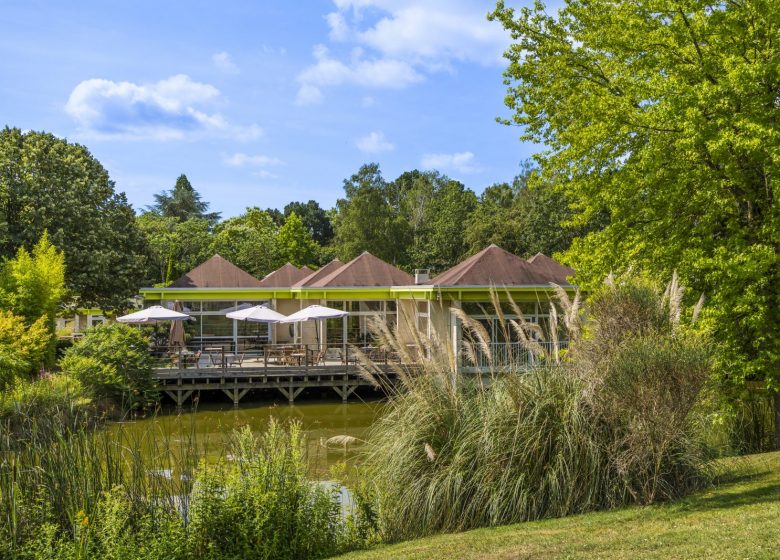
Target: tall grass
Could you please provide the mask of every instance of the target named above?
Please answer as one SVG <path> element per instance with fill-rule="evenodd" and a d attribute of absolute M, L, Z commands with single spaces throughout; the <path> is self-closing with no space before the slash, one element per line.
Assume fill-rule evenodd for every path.
<path fill-rule="evenodd" d="M 392 541 L 434 533 L 566 515 L 632 503 L 644 504 L 677 497 L 706 482 L 706 455 L 695 436 L 691 414 L 708 373 L 710 358 L 709 345 L 682 325 L 680 317 L 680 287 L 673 284 L 665 292 L 645 282 L 634 280 L 608 285 L 583 308 L 580 298 L 561 293 L 560 309 L 551 314 L 569 334 L 571 345 L 566 354 L 557 348 L 548 352 L 539 344 L 540 328 L 523 319 L 517 305 L 512 319 L 503 316 L 497 291 L 493 303 L 506 339 L 511 332 L 537 354 L 536 367 L 497 367 L 484 376 L 456 373 L 449 351 L 432 336 L 420 371 L 399 371 L 403 386 L 388 406 L 388 413 L 373 426 L 367 441 L 366 472 L 375 490 L 382 536 Z M 488 333 L 464 315 L 461 319 L 468 336 L 462 352 L 472 356 L 474 345 L 487 347 Z M 385 344 L 400 346 L 397 336 L 384 331 Z"/>
<path fill-rule="evenodd" d="M 274 422 L 259 436 L 245 429 L 234 432 L 226 443 L 225 457 L 207 462 L 202 460 L 201 449 L 193 434 L 174 445 L 159 431 L 138 435 L 136 431 L 95 430 L 83 418 L 65 425 L 56 416 L 28 417 L 0 425 L 0 558 L 43 559 L 115 558 L 119 559 L 176 558 L 320 558 L 362 545 L 353 517 L 343 517 L 337 489 L 309 478 L 300 426 L 294 423 L 286 427 Z"/>

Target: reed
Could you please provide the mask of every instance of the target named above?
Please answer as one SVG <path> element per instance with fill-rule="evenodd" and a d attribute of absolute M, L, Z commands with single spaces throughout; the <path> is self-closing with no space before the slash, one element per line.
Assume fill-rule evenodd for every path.
<path fill-rule="evenodd" d="M 120 558 L 124 559 L 233 558 L 253 557 L 289 559 L 319 558 L 362 546 L 354 516 L 342 515 L 339 488 L 309 478 L 304 443 L 298 423 L 284 426 L 274 422 L 258 436 L 245 428 L 231 433 L 225 443 L 225 457 L 203 461 L 203 451 L 193 433 L 174 443 L 161 431 L 153 429 L 139 435 L 137 431 L 101 430 L 85 417 L 62 421 L 65 417 L 51 411 L 47 416 L 17 418 L 0 425 L 0 558 L 37 559 Z"/>
<path fill-rule="evenodd" d="M 365 473 L 374 486 L 379 524 L 383 537 L 391 541 L 431 534 L 566 515 L 634 503 L 644 504 L 678 497 L 708 481 L 705 451 L 696 438 L 692 413 L 709 370 L 710 345 L 681 324 L 680 287 L 673 281 L 665 292 L 648 283 L 633 279 L 609 284 L 583 307 L 580 297 L 563 293 L 552 316 L 571 341 L 569 350 L 539 345 L 540 328 L 524 319 L 518 305 L 512 305 L 515 318 L 505 318 L 496 289 L 493 304 L 500 328 L 523 342 L 536 357 L 535 366 L 515 364 L 491 368 L 485 376 L 454 372 L 450 352 L 433 338 L 421 341 L 427 346 L 421 370 L 403 372 L 401 389 L 393 396 L 386 413 L 371 429 L 365 454 Z M 487 348 L 488 335 L 480 325 L 463 315 L 459 316 L 468 335 L 462 354 L 468 357 L 478 347 Z M 401 346 L 397 338 L 384 331 L 385 344 Z"/>

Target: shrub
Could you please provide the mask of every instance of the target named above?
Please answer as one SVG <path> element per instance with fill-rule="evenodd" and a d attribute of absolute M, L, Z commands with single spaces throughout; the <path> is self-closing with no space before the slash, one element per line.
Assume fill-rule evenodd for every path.
<path fill-rule="evenodd" d="M 42 317 L 35 321 L 31 325 L 27 325 L 22 317 L 16 315 L 9 311 L 0 310 L 0 390 L 12 385 L 18 380 L 30 378 L 43 364 L 45 355 L 49 346 L 51 338 L 46 325 L 46 318 Z"/>
<path fill-rule="evenodd" d="M 87 405 L 89 400 L 82 385 L 76 378 L 61 374 L 43 376 L 39 379 L 30 381 L 25 380 L 19 381 L 11 388 L 0 393 L 0 418 L 10 418 L 14 416 L 38 416 L 44 414 L 54 415 L 56 411 L 67 411 Z"/>
<path fill-rule="evenodd" d="M 148 349 L 148 339 L 133 327 L 117 323 L 99 325 L 91 329 L 67 351 L 60 363 L 61 369 L 78 379 L 97 396 L 107 397 L 129 408 L 142 408 L 156 401 L 157 393 L 152 373 L 153 361 Z"/>
<path fill-rule="evenodd" d="M 577 309 L 579 298 L 562 297 L 560 316 L 571 331 L 570 349 L 560 364 L 555 352 L 540 357 L 537 366 L 491 372 L 489 380 L 452 372 L 453 359 L 434 340 L 429 343 L 431 359 L 423 361 L 423 371 L 399 371 L 404 388 L 390 401 L 387 414 L 371 427 L 366 454 L 367 474 L 377 490 L 380 529 L 388 540 L 572 514 L 633 503 L 645 504 L 678 497 L 708 481 L 705 452 L 695 437 L 693 411 L 709 371 L 711 351 L 706 341 L 680 325 L 680 289 L 673 284 L 665 294 L 648 283 L 632 279 L 608 285 L 590 300 L 586 316 Z M 475 344 L 487 346 L 483 329 L 461 316 Z M 385 342 L 401 349 L 397 338 L 384 333 Z M 527 343 L 530 351 L 545 352 L 531 340 Z M 513 328 L 534 328 L 520 319 Z"/>

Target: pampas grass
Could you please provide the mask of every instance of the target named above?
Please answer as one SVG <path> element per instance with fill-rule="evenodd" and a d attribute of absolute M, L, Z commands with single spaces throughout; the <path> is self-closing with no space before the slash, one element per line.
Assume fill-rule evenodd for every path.
<path fill-rule="evenodd" d="M 708 343 L 680 327 L 682 289 L 674 278 L 665 292 L 639 279 L 613 279 L 584 306 L 580 295 L 555 287 L 559 300 L 551 313 L 551 341 L 543 343 L 541 327 L 526 320 L 515 302 L 493 290 L 492 304 L 499 329 L 521 341 L 534 360 L 502 363 L 488 359 L 484 375 L 458 373 L 452 365 L 459 355 L 476 364 L 477 354 L 492 354 L 489 334 L 482 324 L 457 309 L 451 310 L 463 325 L 464 347 L 448 349 L 439 338 L 413 334 L 426 349 L 415 370 L 399 366 L 401 384 L 383 416 L 372 426 L 364 452 L 366 475 L 375 489 L 379 525 L 385 539 L 393 541 L 431 534 L 559 516 L 635 503 L 645 504 L 680 496 L 706 482 L 705 456 L 692 431 L 691 414 L 709 369 L 710 353 Z M 398 337 L 385 330 L 382 343 L 403 352 Z M 564 356 L 556 329 L 566 332 L 572 344 Z M 506 318 L 501 305 L 509 303 L 516 318 Z"/>

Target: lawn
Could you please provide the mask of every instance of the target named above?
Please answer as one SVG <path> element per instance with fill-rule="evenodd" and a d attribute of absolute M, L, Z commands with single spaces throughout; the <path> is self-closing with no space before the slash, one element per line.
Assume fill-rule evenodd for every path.
<path fill-rule="evenodd" d="M 677 502 L 647 507 L 635 507 L 489 529 L 482 529 L 456 534 L 446 534 L 338 557 L 343 560 L 360 560 L 394 558 L 405 559 L 448 559 L 471 558 L 502 560 L 533 558 L 600 558 L 621 559 L 668 558 L 745 559 L 780 558 L 780 452 L 729 460 L 723 463 L 724 472 L 718 486 Z"/>

